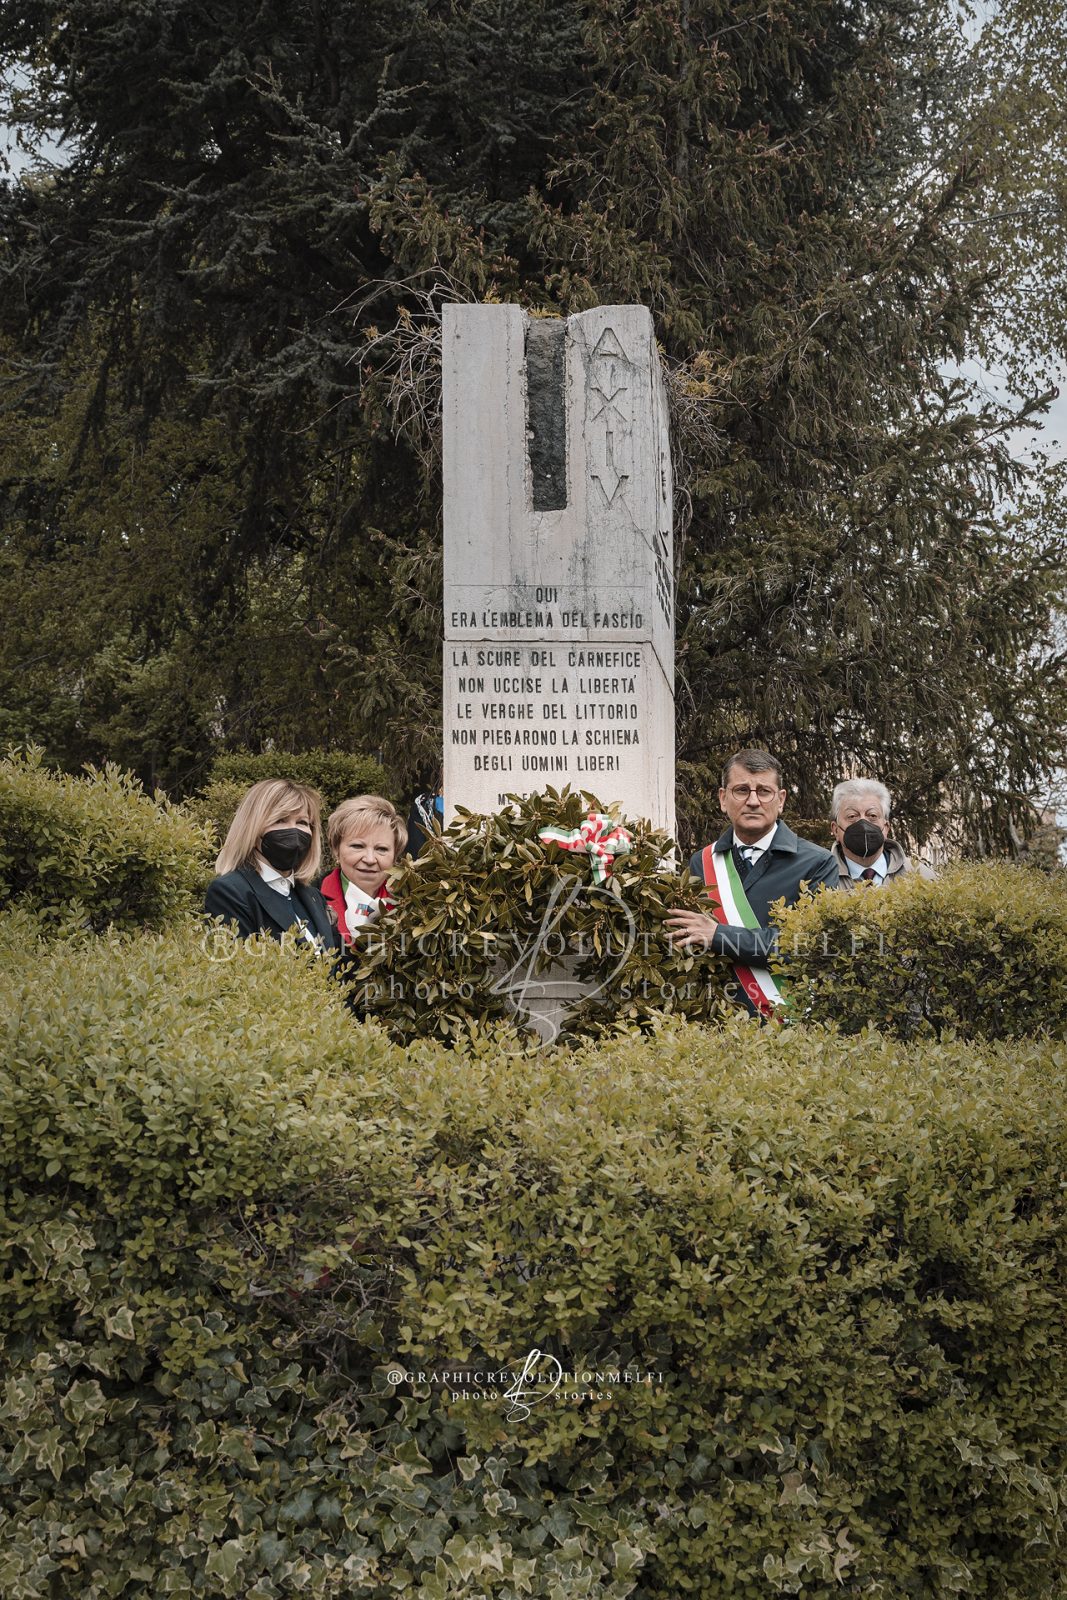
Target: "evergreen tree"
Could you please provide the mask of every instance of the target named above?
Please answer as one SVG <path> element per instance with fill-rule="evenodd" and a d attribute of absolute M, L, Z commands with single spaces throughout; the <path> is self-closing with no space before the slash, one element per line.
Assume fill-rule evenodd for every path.
<path fill-rule="evenodd" d="M 695 834 L 714 826 L 718 762 L 737 742 L 765 741 L 787 760 L 800 812 L 821 810 L 834 777 L 856 766 L 888 781 L 915 836 L 932 828 L 946 793 L 979 848 L 1008 843 L 1032 786 L 1059 754 L 1064 682 L 1049 623 L 1062 581 L 1062 549 L 1047 490 L 1025 491 L 1005 441 L 1010 420 L 945 374 L 991 335 L 1015 234 L 1002 219 L 979 246 L 979 218 L 1010 192 L 1011 130 L 1034 127 L 1024 91 L 998 100 L 948 13 L 927 0 L 791 0 L 765 8 L 679 0 L 520 6 L 511 1 L 224 5 L 10 2 L 0 16 L 0 54 L 33 66 L 16 110 L 25 127 L 63 130 L 67 163 L 2 194 L 4 303 L 20 429 L 43 441 L 37 467 L 6 469 L 8 582 L 37 585 L 45 613 L 79 546 L 98 605 L 137 617 L 160 542 L 145 511 L 179 497 L 169 537 L 181 546 L 193 480 L 178 462 L 196 456 L 212 492 L 197 503 L 190 568 L 172 560 L 151 626 L 123 627 L 112 705 L 93 736 L 72 639 L 66 758 L 110 742 L 180 786 L 214 742 L 384 745 L 401 781 L 439 740 L 440 536 L 434 463 L 392 432 L 389 383 L 414 356 L 432 375 L 433 343 L 416 317 L 425 292 L 506 299 L 564 312 L 619 299 L 649 303 L 672 370 L 681 489 L 678 662 L 682 817 Z M 136 733 L 162 677 L 180 754 L 161 764 Z M 114 503 L 119 462 L 148 464 L 140 503 L 102 541 L 98 502 Z M 134 525 L 146 555 L 131 567 L 109 556 Z M 409 388 L 412 421 L 425 396 Z"/>

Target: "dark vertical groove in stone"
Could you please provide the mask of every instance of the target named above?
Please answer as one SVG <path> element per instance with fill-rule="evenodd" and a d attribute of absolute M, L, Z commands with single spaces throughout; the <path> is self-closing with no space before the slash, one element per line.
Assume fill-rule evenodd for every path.
<path fill-rule="evenodd" d="M 564 509 L 567 503 L 565 384 L 565 356 L 566 322 L 561 319 L 532 319 L 528 326 L 526 344 L 528 449 L 531 472 L 533 510 L 540 511 Z"/>

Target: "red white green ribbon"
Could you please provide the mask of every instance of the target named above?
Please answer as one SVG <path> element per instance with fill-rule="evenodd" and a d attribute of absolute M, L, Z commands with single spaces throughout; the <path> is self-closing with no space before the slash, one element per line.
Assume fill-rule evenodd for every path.
<path fill-rule="evenodd" d="M 704 848 L 702 859 L 705 882 L 712 905 L 713 916 L 721 925 L 759 929 L 761 925 L 749 903 L 730 851 L 716 852 L 711 845 Z M 748 967 L 734 962 L 734 971 L 746 995 L 759 1015 L 769 1017 L 784 1006 L 785 1001 L 769 970 L 764 967 Z"/>
<path fill-rule="evenodd" d="M 543 843 L 554 843 L 567 851 L 581 851 L 589 853 L 594 881 L 602 885 L 610 875 L 613 858 L 630 852 L 631 836 L 625 829 L 614 824 L 610 817 L 601 813 L 590 813 L 578 829 L 569 830 L 551 827 L 541 830 L 537 836 Z"/>

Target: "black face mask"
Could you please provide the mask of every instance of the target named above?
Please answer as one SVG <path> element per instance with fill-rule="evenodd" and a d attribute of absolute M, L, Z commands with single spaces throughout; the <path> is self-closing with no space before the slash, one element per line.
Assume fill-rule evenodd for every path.
<path fill-rule="evenodd" d="M 865 859 L 875 856 L 884 849 L 887 836 L 880 827 L 865 819 L 858 819 L 843 830 L 842 842 L 846 850 L 855 857 Z"/>
<path fill-rule="evenodd" d="M 280 872 L 287 873 L 295 869 L 306 855 L 312 844 L 312 834 L 305 829 L 298 827 L 281 827 L 264 832 L 258 849 L 270 865 Z"/>

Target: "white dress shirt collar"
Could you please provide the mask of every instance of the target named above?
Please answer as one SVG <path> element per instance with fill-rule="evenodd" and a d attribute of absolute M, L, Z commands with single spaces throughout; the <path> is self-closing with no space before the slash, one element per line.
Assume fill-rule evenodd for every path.
<path fill-rule="evenodd" d="M 293 875 L 280 873 L 261 857 L 257 857 L 255 864 L 257 872 L 268 886 L 277 892 L 287 897 L 291 895 Z"/>
<path fill-rule="evenodd" d="M 776 822 L 769 830 L 757 840 L 750 844 L 746 844 L 738 838 L 735 831 L 734 838 L 734 844 L 737 849 L 745 851 L 750 861 L 755 862 L 759 855 L 769 848 L 777 830 L 778 823 Z"/>
<path fill-rule="evenodd" d="M 875 880 L 869 880 L 880 886 L 888 872 L 888 862 L 884 850 L 875 861 L 871 863 L 858 862 L 847 856 L 845 857 L 851 878 L 856 881 L 861 878 L 868 865 L 872 868 L 875 874 Z"/>

